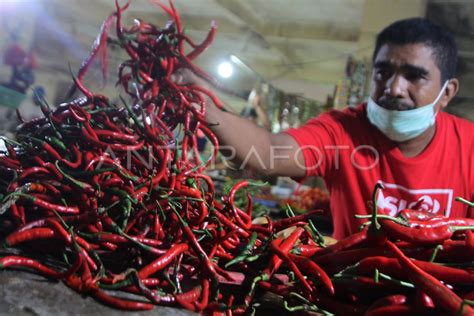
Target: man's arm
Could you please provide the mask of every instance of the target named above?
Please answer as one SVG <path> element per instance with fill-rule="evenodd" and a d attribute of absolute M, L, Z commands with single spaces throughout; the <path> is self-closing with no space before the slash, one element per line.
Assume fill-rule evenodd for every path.
<path fill-rule="evenodd" d="M 239 168 L 248 168 L 267 175 L 272 175 L 296 177 L 304 177 L 306 173 L 305 168 L 304 158 L 298 144 L 292 137 L 285 133 L 273 134 L 250 121 L 235 114 L 223 111 L 214 106 L 212 103 L 208 103 L 206 110 L 206 120 L 211 126 L 211 128 L 216 135 L 222 147 L 222 153 L 227 157 Z"/>
<path fill-rule="evenodd" d="M 257 172 L 269 175 L 273 175 L 295 177 L 304 177 L 306 174 L 304 158 L 298 144 L 292 137 L 285 133 L 273 134 L 250 121 L 235 114 L 218 109 L 209 98 L 207 98 L 206 113 L 206 120 L 217 137 L 221 148 L 221 153 L 234 164 L 238 168 L 249 168 Z M 182 68 L 176 71 L 172 78 L 176 83 L 185 85 L 190 83 L 198 85 L 210 90 L 209 84 L 195 75 L 190 70 Z"/>

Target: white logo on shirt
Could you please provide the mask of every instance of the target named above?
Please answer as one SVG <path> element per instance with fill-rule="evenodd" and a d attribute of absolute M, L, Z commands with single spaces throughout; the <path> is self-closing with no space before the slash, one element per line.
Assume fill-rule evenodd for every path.
<path fill-rule="evenodd" d="M 377 199 L 378 208 L 388 210 L 390 216 L 396 216 L 398 212 L 404 209 L 413 207 L 419 200 L 423 199 L 423 202 L 420 207 L 424 210 L 434 214 L 436 214 L 440 211 L 444 213 L 443 215 L 448 217 L 450 215 L 452 203 L 453 193 L 453 189 L 409 189 L 400 185 L 396 184 L 387 183 L 380 181 L 383 185 L 385 189 L 379 191 Z"/>

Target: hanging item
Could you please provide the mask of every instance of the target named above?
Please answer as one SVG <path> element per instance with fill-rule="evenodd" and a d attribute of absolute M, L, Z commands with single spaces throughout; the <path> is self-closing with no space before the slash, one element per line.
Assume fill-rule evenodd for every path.
<path fill-rule="evenodd" d="M 33 70 L 38 68 L 38 63 L 36 55 L 33 50 L 27 51 L 20 43 L 20 33 L 25 31 L 19 27 L 13 31 L 9 31 L 9 35 L 11 43 L 7 48 L 3 56 L 3 63 L 12 68 L 11 75 L 8 82 L 3 82 L 1 85 L 7 88 L 23 94 L 26 93 L 27 89 L 34 83 L 35 79 Z"/>
<path fill-rule="evenodd" d="M 14 67 L 22 66 L 25 62 L 25 59 L 27 59 L 27 55 L 24 49 L 20 47 L 17 43 L 15 43 L 10 46 L 7 49 L 5 53 L 3 61 L 4 61 L 4 64 Z"/>

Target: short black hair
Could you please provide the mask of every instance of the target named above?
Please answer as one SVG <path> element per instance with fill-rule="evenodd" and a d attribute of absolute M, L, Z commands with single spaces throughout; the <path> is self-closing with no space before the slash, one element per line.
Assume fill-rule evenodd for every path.
<path fill-rule="evenodd" d="M 372 59 L 374 61 L 381 47 L 386 44 L 403 45 L 421 43 L 432 48 L 436 63 L 441 73 L 441 85 L 447 80 L 453 78 L 455 74 L 457 65 L 458 51 L 456 43 L 452 34 L 445 28 L 440 26 L 425 18 L 417 17 L 397 21 L 391 24 L 384 29 L 377 35 L 375 48 Z"/>

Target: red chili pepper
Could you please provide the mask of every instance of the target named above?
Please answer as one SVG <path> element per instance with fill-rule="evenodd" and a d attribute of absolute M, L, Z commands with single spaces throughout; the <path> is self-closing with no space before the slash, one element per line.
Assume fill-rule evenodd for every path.
<path fill-rule="evenodd" d="M 355 247 L 364 245 L 367 239 L 367 228 L 364 228 L 362 231 L 358 232 L 338 241 L 338 242 L 330 245 L 325 248 L 323 248 L 315 253 L 313 257 L 319 257 L 325 255 L 337 253 L 342 251 L 349 250 Z"/>
<path fill-rule="evenodd" d="M 457 315 L 461 310 L 463 300 L 438 280 L 421 269 L 407 257 L 403 253 L 396 245 L 389 241 L 387 241 L 386 246 L 393 252 L 400 263 L 403 269 L 407 272 L 409 277 L 419 288 L 421 290 L 429 296 L 442 308 L 447 312 L 453 315 Z M 474 310 L 469 306 L 465 306 L 461 315 L 470 315 L 474 314 Z"/>
<path fill-rule="evenodd" d="M 327 248 L 322 248 L 318 245 L 309 245 L 299 244 L 295 250 L 295 254 L 298 254 L 305 257 L 311 257 L 318 253 L 324 249 L 326 249 Z"/>
<path fill-rule="evenodd" d="M 53 238 L 55 237 L 55 232 L 50 228 L 41 227 L 43 228 L 34 228 L 27 230 L 23 231 L 15 232 L 9 235 L 5 239 L 2 244 L 3 247 L 11 247 L 28 241 Z"/>
<path fill-rule="evenodd" d="M 190 197 L 194 199 L 201 200 L 196 203 L 200 206 L 198 222 L 200 223 L 204 221 L 208 214 L 208 209 L 205 203 L 200 191 L 197 189 L 185 186 L 181 186 L 178 190 L 176 190 L 174 194 L 178 196 L 185 197 Z"/>
<path fill-rule="evenodd" d="M 288 266 L 295 274 L 295 275 L 302 284 L 304 289 L 309 293 L 313 293 L 313 289 L 311 286 L 305 278 L 298 267 L 289 256 L 288 253 L 279 248 L 276 244 L 274 240 L 270 245 L 270 250 L 278 256 L 281 260 L 285 262 Z M 333 292 L 333 287 L 332 290 Z"/>
<path fill-rule="evenodd" d="M 104 148 L 108 148 L 112 149 L 112 150 L 129 152 L 139 150 L 144 147 L 144 141 L 142 140 L 138 142 L 133 145 L 127 145 L 111 143 L 110 144 L 96 139 L 97 136 L 92 134 L 85 128 L 82 129 L 83 134 L 87 140 L 91 142 L 92 144 L 100 146 Z"/>
<path fill-rule="evenodd" d="M 317 264 L 310 259 L 306 258 L 306 257 L 289 254 L 289 258 L 294 261 L 297 266 L 307 274 L 316 277 L 320 281 L 321 281 L 326 288 L 330 294 L 334 295 L 334 288 L 330 279 L 324 270 L 320 268 Z"/>
<path fill-rule="evenodd" d="M 460 226 L 470 226 L 474 227 L 474 219 L 470 218 L 453 218 L 437 217 L 430 219 L 421 221 L 419 220 L 410 220 L 408 223 L 409 227 L 419 229 L 440 227 L 441 226 L 449 226 L 453 227 Z"/>
<path fill-rule="evenodd" d="M 312 258 L 316 263 L 322 266 L 329 267 L 337 266 L 338 267 L 346 267 L 352 265 L 365 258 L 371 256 L 387 256 L 391 253 L 384 248 L 380 247 L 374 248 L 363 248 L 341 251 L 340 252 L 325 254 L 327 255 L 318 256 L 318 253 Z"/>
<path fill-rule="evenodd" d="M 383 307 L 399 305 L 404 305 L 407 301 L 407 297 L 404 295 L 398 294 L 394 294 L 396 295 L 391 295 L 383 297 L 379 299 L 369 306 L 366 312 L 367 313 L 371 312 L 373 310 Z"/>
<path fill-rule="evenodd" d="M 13 219 L 18 225 L 23 225 L 25 222 L 24 214 L 21 214 L 19 209 L 15 202 L 13 203 L 10 208 L 10 212 Z"/>
<path fill-rule="evenodd" d="M 39 173 L 49 174 L 50 172 L 49 170 L 43 167 L 32 167 L 23 171 L 21 175 L 19 176 L 18 181 L 21 182 L 29 177 Z"/>
<path fill-rule="evenodd" d="M 276 239 L 276 241 L 280 241 L 279 249 L 284 253 L 288 253 L 293 247 L 304 231 L 304 229 L 300 227 L 297 227 L 286 240 Z M 281 258 L 275 255 L 273 255 L 270 261 L 270 262 L 264 270 L 263 273 L 267 274 L 269 277 L 278 270 L 282 262 Z"/>
<path fill-rule="evenodd" d="M 178 217 L 180 223 L 184 234 L 188 240 L 191 244 L 191 247 L 195 252 L 198 256 L 209 277 L 217 278 L 217 274 L 213 263 L 211 262 L 206 253 L 202 248 L 191 229 L 188 225 L 181 217 L 176 211 L 175 213 Z"/>
<path fill-rule="evenodd" d="M 71 267 L 60 275 L 59 274 L 58 279 L 68 279 L 78 271 L 84 263 L 83 256 L 77 255 L 76 261 L 74 263 Z"/>
<path fill-rule="evenodd" d="M 209 281 L 208 279 L 204 279 L 203 278 L 202 283 L 201 302 L 194 302 L 194 304 L 196 308 L 196 310 L 200 311 L 204 310 L 207 305 L 208 305 L 210 292 Z"/>
<path fill-rule="evenodd" d="M 214 20 L 211 23 L 211 28 L 203 42 L 187 55 L 187 56 L 189 60 L 193 60 L 197 57 L 207 49 L 214 39 L 216 34 L 217 28 L 217 24 Z"/>
<path fill-rule="evenodd" d="M 188 250 L 188 245 L 183 243 L 172 246 L 167 253 L 162 256 L 140 270 L 138 274 L 141 279 L 147 278 L 151 275 L 160 270 L 166 267 L 179 255 L 184 252 Z"/>
<path fill-rule="evenodd" d="M 188 87 L 191 89 L 193 89 L 203 93 L 208 96 L 216 107 L 222 110 L 226 109 L 224 107 L 224 106 L 220 100 L 210 91 L 200 86 L 198 86 L 192 85 Z"/>
<path fill-rule="evenodd" d="M 453 227 L 446 224 L 438 226 L 432 227 L 427 226 L 427 227 L 418 226 L 416 227 L 407 227 L 394 222 L 390 220 L 381 220 L 381 223 L 384 229 L 390 237 L 401 240 L 410 242 L 415 244 L 428 245 L 439 244 L 446 240 L 450 239 L 456 229 Z"/>
<path fill-rule="evenodd" d="M 219 210 L 215 209 L 216 210 L 213 210 L 212 214 L 216 216 L 219 221 L 223 224 L 229 227 L 238 234 L 244 238 L 249 238 L 250 236 L 250 234 L 246 231 L 241 228 L 234 223 L 230 221 L 227 217 L 222 214 Z"/>
<path fill-rule="evenodd" d="M 8 153 L 8 155 L 12 158 L 10 159 L 17 160 L 17 155 L 15 150 L 12 145 L 7 143 L 6 146 Z"/>
<path fill-rule="evenodd" d="M 52 220 L 48 220 L 44 223 L 53 230 L 56 236 L 57 237 L 63 239 L 69 246 L 72 242 L 72 240 L 71 236 L 58 221 Z"/>
<path fill-rule="evenodd" d="M 113 131 L 99 129 L 95 129 L 95 132 L 99 138 L 104 138 L 113 140 L 118 141 L 125 141 L 131 143 L 136 143 L 138 139 L 137 140 L 137 136 L 117 132 Z"/>
<path fill-rule="evenodd" d="M 19 196 L 31 202 L 35 205 L 46 210 L 54 210 L 62 214 L 76 214 L 80 213 L 80 211 L 78 207 L 74 206 L 66 206 L 54 204 L 45 201 L 27 194 L 19 193 L 14 193 L 13 195 Z"/>
<path fill-rule="evenodd" d="M 41 274 L 49 278 L 56 279 L 61 278 L 61 273 L 58 272 L 48 267 L 33 259 L 17 256 L 8 256 L 0 258 L 0 269 L 4 269 L 10 267 L 21 268 L 25 268 L 32 269 Z"/>
<path fill-rule="evenodd" d="M 269 291 L 276 294 L 284 297 L 288 295 L 290 292 L 291 291 L 287 285 L 272 284 L 272 283 L 265 281 L 261 281 L 259 284 L 260 287 L 266 291 Z"/>
<path fill-rule="evenodd" d="M 314 215 L 319 214 L 321 214 L 325 211 L 319 210 L 312 210 L 314 211 L 307 212 L 303 214 L 283 219 L 279 220 L 273 222 L 273 227 L 276 232 L 287 228 L 288 227 L 293 225 L 298 222 L 305 222 L 309 219 Z"/>
<path fill-rule="evenodd" d="M 15 169 L 19 169 L 20 167 L 20 163 L 17 161 L 6 156 L 0 156 L 0 165 L 6 168 Z"/>
<path fill-rule="evenodd" d="M 64 176 L 63 175 L 60 171 L 56 165 L 49 162 L 47 163 L 45 163 L 44 166 L 49 170 L 52 175 L 54 175 L 57 180 L 62 180 Z"/>
<path fill-rule="evenodd" d="M 198 300 L 201 295 L 202 291 L 202 287 L 203 286 L 199 285 L 187 292 L 174 295 L 175 298 L 177 303 L 178 303 L 182 306 L 190 310 L 196 310 L 194 303 Z"/>
<path fill-rule="evenodd" d="M 175 20 L 175 18 L 173 10 L 164 5 L 158 0 L 151 0 L 150 2 L 155 5 L 160 7 L 162 9 L 170 16 L 172 20 Z"/>
<path fill-rule="evenodd" d="M 423 221 L 425 220 L 429 220 L 435 218 L 440 218 L 437 215 L 432 213 L 414 208 L 415 209 L 405 209 L 401 211 L 396 215 L 408 221 L 415 220 Z"/>
<path fill-rule="evenodd" d="M 83 84 L 82 80 L 75 77 L 76 76 L 71 76 L 73 77 L 74 85 L 75 85 L 69 92 L 68 90 L 68 95 L 70 96 L 74 93 L 76 88 L 78 88 L 84 95 L 88 100 L 92 100 L 94 96 L 92 92 Z"/>
<path fill-rule="evenodd" d="M 415 303 L 415 307 L 421 312 L 427 309 L 428 308 L 434 309 L 435 307 L 433 300 L 427 295 L 423 292 L 419 290 L 417 290 L 416 293 Z"/>
<path fill-rule="evenodd" d="M 77 77 L 77 82 L 82 82 L 83 78 L 92 64 L 96 57 L 100 54 L 107 51 L 106 45 L 107 43 L 108 33 L 113 21 L 115 14 L 111 14 L 105 21 L 102 25 L 100 33 L 98 37 L 90 54 L 82 64 L 79 70 Z M 107 59 L 105 56 L 102 60 L 104 64 L 104 70 L 108 68 L 107 63 Z M 104 82 L 106 82 L 108 74 L 104 71 L 103 74 L 104 78 Z M 125 10 L 118 7 L 116 12 L 120 12 Z M 90 97 L 86 94 L 85 94 L 88 98 Z M 126 6 L 128 8 L 128 2 Z M 81 91 L 83 90 L 79 87 Z"/>
<path fill-rule="evenodd" d="M 406 305 L 392 305 L 390 306 L 382 306 L 371 310 L 365 314 L 363 315 L 368 316 L 391 316 L 389 315 L 397 316 L 401 316 L 422 315 L 417 313 L 419 312 L 416 308 L 412 306 Z"/>
<path fill-rule="evenodd" d="M 474 284 L 474 275 L 464 270 L 423 261 L 413 260 L 417 267 L 428 273 L 436 278 L 449 284 Z M 372 274 L 377 269 L 381 272 L 399 278 L 404 278 L 406 276 L 399 262 L 396 258 L 390 258 L 380 256 L 368 257 L 358 262 L 350 271 L 360 274 Z"/>
<path fill-rule="evenodd" d="M 467 262 L 474 261 L 474 252 L 470 251 L 470 248 L 466 245 L 465 241 L 446 240 L 445 242 L 441 244 L 442 248 L 437 252 L 436 259 L 437 262 Z M 410 253 L 410 257 L 421 260 L 429 261 L 433 254 L 433 249 L 426 249 L 426 247 L 421 248 L 416 248 Z"/>

